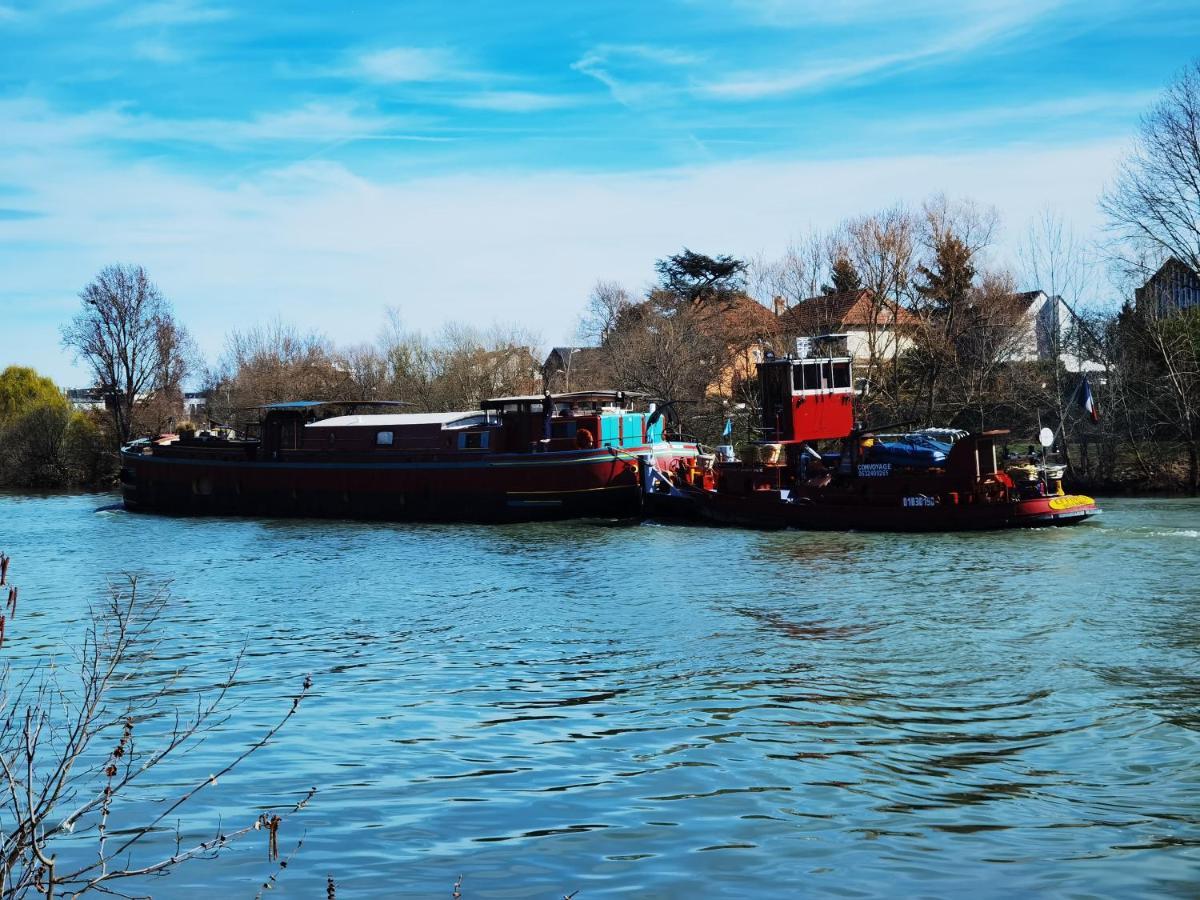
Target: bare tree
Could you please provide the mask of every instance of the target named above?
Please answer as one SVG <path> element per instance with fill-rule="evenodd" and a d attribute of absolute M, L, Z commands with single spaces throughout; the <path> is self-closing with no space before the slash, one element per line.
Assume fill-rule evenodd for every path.
<path fill-rule="evenodd" d="M 333 346 L 325 337 L 315 332 L 304 332 L 278 319 L 267 324 L 230 332 L 218 370 L 210 375 L 210 414 L 222 421 L 244 420 L 250 417 L 242 410 L 265 403 L 303 399 L 314 400 L 355 400 L 356 387 L 346 369 L 337 359 Z"/>
<path fill-rule="evenodd" d="M 763 305 L 771 308 L 776 298 L 782 299 L 784 307 L 791 307 L 820 293 L 827 262 L 825 240 L 817 231 L 811 231 L 798 241 L 789 244 L 782 256 L 776 260 L 765 260 L 760 257 L 750 262 L 748 269 L 748 291 Z"/>
<path fill-rule="evenodd" d="M 1199 58 L 1185 68 L 1168 88 L 1161 100 L 1143 117 L 1134 151 L 1122 164 L 1115 186 L 1102 196 L 1101 207 L 1107 215 L 1110 229 L 1117 240 L 1130 246 L 1149 250 L 1153 258 L 1175 257 L 1195 271 L 1200 271 L 1200 62 Z"/>
<path fill-rule="evenodd" d="M 580 320 L 578 332 L 580 338 L 596 346 L 603 345 L 617 326 L 623 313 L 634 305 L 634 300 L 628 291 L 617 282 L 600 280 L 596 283 L 589 296 L 588 303 Z"/>
<path fill-rule="evenodd" d="M 534 334 L 518 326 L 495 324 L 486 330 L 455 322 L 447 323 L 434 338 L 404 328 L 398 313 L 392 309 L 378 342 L 385 372 L 387 389 L 393 398 L 412 403 L 418 410 L 434 412 L 477 408 L 481 401 L 490 397 L 532 393 L 539 387 L 540 371 L 534 349 L 538 341 Z"/>
<path fill-rule="evenodd" d="M 1142 281 L 1167 258 L 1173 257 L 1194 273 L 1200 271 L 1200 60 L 1196 60 L 1182 71 L 1155 106 L 1142 119 L 1135 150 L 1122 164 L 1115 186 L 1102 197 L 1101 205 L 1113 236 L 1117 270 L 1121 276 L 1135 275 Z M 1137 408 L 1147 414 L 1149 433 L 1181 440 L 1187 452 L 1189 486 L 1196 491 L 1200 484 L 1200 313 L 1171 303 L 1142 303 L 1123 312 L 1121 332 L 1125 360 L 1138 366 L 1142 378 L 1123 381 L 1137 396 Z"/>
<path fill-rule="evenodd" d="M 706 317 L 687 300 L 676 304 L 658 294 L 659 302 L 652 300 L 627 310 L 605 344 L 615 376 L 622 388 L 644 393 L 661 403 L 673 403 L 686 420 L 688 414 L 681 405 L 701 402 L 728 362 L 728 345 L 723 336 L 710 327 Z"/>
<path fill-rule="evenodd" d="M 388 365 L 383 353 L 379 348 L 368 343 L 362 343 L 341 349 L 335 355 L 335 365 L 346 373 L 350 382 L 352 395 L 349 399 L 366 401 L 392 399 L 388 394 Z"/>
<path fill-rule="evenodd" d="M 1050 364 L 1046 366 L 1047 388 L 1037 392 L 1037 404 L 1052 411 L 1052 422 L 1057 422 L 1067 461 L 1075 474 L 1093 478 L 1089 448 L 1095 438 L 1100 447 L 1097 474 L 1109 478 L 1116 459 L 1117 415 L 1106 416 L 1099 425 L 1074 414 L 1074 397 L 1084 368 L 1100 370 L 1109 397 L 1123 384 L 1116 369 L 1110 333 L 1111 313 L 1087 308 L 1099 292 L 1094 275 L 1099 263 L 1093 248 L 1086 246 L 1059 214 L 1046 209 L 1033 221 L 1018 252 L 1026 286 L 1044 291 L 1052 308 L 1043 318 Z M 1079 459 L 1072 458 L 1071 442 L 1079 445 Z"/>
<path fill-rule="evenodd" d="M 175 320 L 169 304 L 141 266 L 113 265 L 102 270 L 80 294 L 83 307 L 62 331 L 62 341 L 90 366 L 98 385 L 113 396 L 112 414 L 117 440 L 126 443 L 132 434 L 135 407 L 143 398 L 156 391 L 176 390 L 189 368 L 186 331 Z"/>
<path fill-rule="evenodd" d="M 972 294 L 982 261 L 979 256 L 989 244 L 999 221 L 995 209 L 981 210 L 969 200 L 951 200 L 941 194 L 925 202 L 921 235 L 926 257 L 917 266 L 918 281 L 913 284 L 915 305 L 920 321 L 917 331 L 917 347 L 910 361 L 915 364 L 924 401 L 924 419 L 930 420 L 938 403 L 944 396 L 948 374 L 958 368 L 960 343 L 971 323 Z"/>
<path fill-rule="evenodd" d="M 976 420 L 970 424 L 982 430 L 987 427 L 988 410 L 994 405 L 1007 405 L 1011 411 L 1015 400 L 1028 393 L 1025 387 L 1030 381 L 1028 370 L 1014 363 L 1027 339 L 1026 305 L 1016 290 L 1014 278 L 1007 271 L 984 272 L 971 288 L 967 305 L 960 312 L 954 343 L 954 364 L 946 373 L 953 387 L 950 393 L 958 413 L 970 409 Z"/>
<path fill-rule="evenodd" d="M 951 237 L 960 242 L 977 264 L 984 261 L 981 255 L 992 243 L 1000 223 L 999 212 L 993 207 L 981 206 L 969 199 L 952 199 L 943 194 L 936 194 L 922 205 L 922 226 L 920 238 L 928 254 L 933 254 L 941 242 Z"/>
<path fill-rule="evenodd" d="M 882 392 L 886 401 L 895 402 L 896 364 L 908 338 L 898 321 L 910 297 L 916 259 L 916 243 L 919 226 L 917 219 L 907 208 L 897 205 L 872 215 L 849 220 L 840 228 L 842 251 L 857 273 L 863 288 L 869 292 L 868 318 L 866 324 L 868 363 L 864 375 L 872 385 L 875 396 Z"/>
<path fill-rule="evenodd" d="M 96 892 L 121 895 L 151 876 L 164 874 L 187 860 L 215 857 L 239 838 L 265 829 L 273 859 L 281 817 L 275 811 L 247 816 L 242 824 L 229 829 L 217 823 L 213 837 L 188 844 L 179 836 L 173 849 L 164 851 L 153 839 L 192 798 L 213 785 L 268 743 L 297 711 L 311 684 L 308 678 L 279 720 L 216 771 L 167 798 L 149 820 L 113 829 L 134 786 L 164 773 L 160 768 L 185 753 L 224 718 L 220 708 L 237 670 L 208 697 L 195 696 L 191 713 L 163 714 L 178 686 L 173 678 L 143 696 L 126 688 L 138 661 L 153 655 L 155 623 L 167 599 L 163 590 L 145 599 L 135 576 L 122 589 L 114 587 L 103 607 L 93 610 L 91 625 L 80 648 L 74 684 L 60 684 L 54 666 L 18 670 L 9 662 L 0 671 L 0 693 L 6 714 L 0 725 L 0 892 L 3 898 Z M 9 621 L 16 612 L 16 592 L 9 590 Z M 313 792 L 293 808 L 303 808 Z"/>
<path fill-rule="evenodd" d="M 481 401 L 490 397 L 531 394 L 539 388 L 541 370 L 532 350 L 537 340 L 533 335 L 520 327 L 495 324 L 485 330 L 453 321 L 444 326 L 438 338 L 434 357 L 442 388 L 441 405 L 447 410 L 477 408 Z"/>

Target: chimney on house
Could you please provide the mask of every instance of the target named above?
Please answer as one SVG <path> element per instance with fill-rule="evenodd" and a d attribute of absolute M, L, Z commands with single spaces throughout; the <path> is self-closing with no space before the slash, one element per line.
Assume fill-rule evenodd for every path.
<path fill-rule="evenodd" d="M 786 304 L 784 298 L 781 296 L 777 295 L 773 297 L 773 311 L 776 316 L 781 316 L 786 310 Z"/>

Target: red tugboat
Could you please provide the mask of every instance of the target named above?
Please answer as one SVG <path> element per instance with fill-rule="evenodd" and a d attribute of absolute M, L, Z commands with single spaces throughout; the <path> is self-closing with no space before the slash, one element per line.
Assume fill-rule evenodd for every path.
<path fill-rule="evenodd" d="M 853 371 L 850 357 L 769 359 L 758 366 L 764 440 L 753 445 L 745 460 L 735 460 L 731 449 L 683 463 L 672 476 L 646 471 L 644 482 L 649 508 L 663 514 L 688 512 L 712 521 L 753 527 L 885 531 L 951 531 L 1077 524 L 1100 512 L 1092 497 L 1064 494 L 1061 482 L 1064 466 L 1045 463 L 1044 450 L 1053 437 L 1044 429 L 1042 455 L 1032 453 L 1002 466 L 996 447 L 1009 433 L 1001 430 L 972 434 L 945 428 L 888 434 L 855 428 Z M 836 447 L 832 452 L 818 452 L 819 444 Z"/>
<path fill-rule="evenodd" d="M 121 488 L 126 509 L 177 513 L 479 521 L 492 521 L 585 516 L 632 517 L 642 513 L 641 468 L 644 464 L 668 472 L 699 452 L 695 444 L 664 441 L 662 416 L 630 409 L 634 396 L 617 390 L 491 399 L 475 411 L 425 414 L 359 414 L 358 408 L 390 405 L 302 401 L 264 405 L 257 437 L 238 436 L 225 429 L 135 442 L 122 450 Z"/>

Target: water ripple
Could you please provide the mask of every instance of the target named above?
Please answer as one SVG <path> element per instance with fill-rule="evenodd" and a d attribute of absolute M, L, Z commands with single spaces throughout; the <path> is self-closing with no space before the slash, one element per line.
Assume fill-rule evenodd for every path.
<path fill-rule="evenodd" d="M 581 895 L 742 897 L 755 895 L 928 896 L 1192 895 L 1200 877 L 1200 581 L 1194 549 L 1200 502 L 1113 501 L 1098 527 L 992 535 L 899 535 L 766 533 L 586 522 L 508 527 L 171 519 L 128 515 L 93 497 L 6 498 L 4 547 L 21 565 L 22 613 L 4 648 L 16 665 L 62 648 L 62 635 L 80 630 L 103 575 L 136 568 L 175 581 L 160 643 L 130 666 L 122 691 L 145 697 L 173 679 L 160 714 L 138 728 L 165 727 L 173 699 L 220 689 L 241 652 L 227 722 L 145 794 L 146 805 L 214 767 L 278 716 L 307 673 L 316 685 L 301 714 L 246 768 L 202 796 L 184 827 L 199 832 L 320 788 L 304 817 L 308 837 L 277 889 L 293 896 L 319 896 L 330 873 L 349 896 L 429 896 L 448 891 L 460 871 L 470 898 Z M 263 862 L 255 851 L 187 868 L 171 877 L 171 897 L 243 892 L 263 879 Z"/>

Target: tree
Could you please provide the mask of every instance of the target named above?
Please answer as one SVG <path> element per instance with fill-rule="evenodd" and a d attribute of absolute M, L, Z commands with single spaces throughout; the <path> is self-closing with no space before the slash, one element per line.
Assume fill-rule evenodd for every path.
<path fill-rule="evenodd" d="M 898 322 L 909 299 L 914 272 L 918 224 L 912 213 L 900 204 L 870 215 L 851 219 L 842 224 L 832 242 L 849 265 L 848 280 L 859 283 L 859 288 L 868 292 L 866 321 L 860 325 L 865 331 L 867 361 L 865 370 L 860 371 L 871 387 L 864 400 L 863 407 L 888 407 L 884 414 L 894 419 L 898 379 L 897 360 L 907 338 Z"/>
<path fill-rule="evenodd" d="M 187 345 L 186 332 L 175 320 L 170 306 L 141 266 L 113 265 L 102 270 L 80 294 L 83 308 L 62 331 L 63 344 L 74 351 L 91 368 L 97 385 L 112 396 L 111 412 L 117 440 L 122 444 L 128 441 L 133 431 L 135 405 L 154 392 L 176 390 L 188 369 L 188 360 L 182 349 Z"/>
<path fill-rule="evenodd" d="M 541 376 L 539 362 L 533 351 L 538 341 L 535 335 L 517 326 L 496 323 L 485 329 L 457 322 L 448 322 L 432 337 L 404 328 L 398 312 L 391 308 L 376 351 L 383 381 L 381 388 L 390 398 L 407 402 L 419 411 L 438 412 L 477 409 L 482 400 L 493 397 L 531 394 L 539 389 Z"/>
<path fill-rule="evenodd" d="M 746 263 L 727 255 L 712 257 L 684 248 L 683 252 L 657 261 L 655 267 L 660 277 L 660 289 L 682 300 L 697 304 L 710 300 L 723 300 L 745 287 Z"/>
<path fill-rule="evenodd" d="M 1187 457 L 1187 485 L 1194 492 L 1200 489 L 1200 306 L 1170 315 L 1160 315 L 1153 309 L 1126 308 L 1123 315 L 1121 340 L 1126 366 L 1138 376 L 1124 379 L 1124 387 L 1132 402 L 1128 405 L 1136 412 L 1137 431 L 1182 443 Z"/>
<path fill-rule="evenodd" d="M 312 684 L 308 678 L 277 720 L 208 777 L 180 785 L 168 772 L 170 762 L 186 754 L 224 720 L 222 710 L 227 691 L 235 682 L 236 662 L 228 679 L 205 698 L 187 691 L 170 675 L 150 693 L 127 690 L 128 672 L 155 651 L 155 623 L 169 601 L 165 589 L 148 596 L 133 576 L 122 589 L 114 587 L 103 605 L 92 610 L 90 625 L 76 655 L 76 669 L 19 657 L 0 668 L 0 692 L 6 713 L 0 720 L 0 890 L 5 898 L 76 896 L 91 892 L 121 896 L 189 860 L 215 857 L 239 839 L 263 830 L 268 838 L 269 859 L 276 860 L 280 815 L 275 811 L 247 811 L 241 823 L 214 823 L 213 837 L 184 844 L 181 831 L 166 850 L 158 836 L 177 823 L 177 816 L 197 794 L 214 788 L 218 781 L 267 744 L 296 713 Z M 153 781 L 158 791 L 175 782 L 146 820 L 130 819 L 130 811 L 140 809 L 134 794 L 138 786 Z M 16 612 L 15 590 L 10 589 L 7 611 L 10 623 Z M 290 809 L 301 810 L 316 790 Z"/>
<path fill-rule="evenodd" d="M 68 404 L 62 393 L 51 379 L 41 376 L 31 367 L 9 366 L 0 375 L 0 430 L 24 414 L 37 407 L 67 408 Z"/>
<path fill-rule="evenodd" d="M 1101 366 L 1106 393 L 1110 399 L 1123 382 L 1115 366 L 1109 332 L 1111 313 L 1088 313 L 1082 306 L 1099 292 L 1092 279 L 1093 263 L 1091 255 L 1067 223 L 1056 213 L 1046 209 L 1031 224 L 1024 243 L 1019 249 L 1025 284 L 1044 291 L 1056 306 L 1051 320 L 1050 353 L 1052 360 L 1036 397 L 1039 408 L 1051 410 L 1051 421 L 1060 424 L 1065 459 L 1075 475 L 1109 478 L 1116 460 L 1117 425 L 1123 417 L 1112 406 L 1098 424 L 1073 413 L 1074 397 L 1085 362 Z M 1099 443 L 1098 466 L 1092 467 L 1093 455 L 1087 452 L 1090 443 Z M 1081 446 L 1078 462 L 1070 457 L 1069 446 L 1073 439 Z M 1059 312 L 1066 312 L 1065 322 L 1060 320 Z"/>
<path fill-rule="evenodd" d="M 89 434 L 94 434 L 86 417 L 61 405 L 44 404 L 30 408 L 0 431 L 0 482 L 21 487 L 60 487 L 81 480 L 74 465 L 76 448 L 85 446 Z"/>
<path fill-rule="evenodd" d="M 1185 68 L 1168 88 L 1164 96 L 1142 119 L 1134 151 L 1122 163 L 1114 188 L 1103 195 L 1101 205 L 1115 238 L 1133 249 L 1143 248 L 1159 261 L 1172 255 L 1196 271 L 1200 271 L 1200 62 L 1199 58 Z"/>
<path fill-rule="evenodd" d="M 34 369 L 13 366 L 0 373 L 0 484 L 28 487 L 59 487 L 70 484 L 93 481 L 99 476 L 100 434 L 93 421 L 85 414 L 72 411 L 66 399 L 50 379 L 38 375 Z"/>
<path fill-rule="evenodd" d="M 730 362 L 730 343 L 704 308 L 686 302 L 680 303 L 668 292 L 653 292 L 649 300 L 623 310 L 604 347 L 617 384 L 622 388 L 643 393 L 657 402 L 674 404 L 674 412 L 682 424 L 692 426 L 697 407 Z"/>
<path fill-rule="evenodd" d="M 1142 281 L 1168 257 L 1174 257 L 1193 271 L 1200 271 L 1200 60 L 1196 60 L 1182 71 L 1155 106 L 1142 119 L 1134 152 L 1123 161 L 1114 187 L 1102 197 L 1101 205 L 1114 238 L 1117 268 L 1139 274 Z M 1200 488 L 1200 355 L 1197 348 L 1197 315 L 1195 309 L 1182 312 L 1155 304 L 1141 304 L 1123 314 L 1122 345 L 1124 358 L 1138 365 L 1144 377 L 1123 382 L 1136 400 L 1127 408 L 1149 414 L 1140 431 L 1182 440 L 1188 456 L 1188 483 L 1193 490 Z"/>
<path fill-rule="evenodd" d="M 977 334 L 982 315 L 972 307 L 980 301 L 987 303 L 1000 296 L 995 290 L 976 291 L 977 258 L 990 241 L 998 218 L 994 210 L 980 210 L 968 202 L 954 203 L 939 195 L 924 206 L 923 239 L 928 258 L 917 266 L 914 287 L 920 321 L 916 350 L 911 361 L 917 365 L 925 407 L 924 416 L 930 421 L 947 375 L 958 376 L 960 363 L 968 361 L 972 331 Z M 990 310 L 981 319 L 991 322 Z"/>
<path fill-rule="evenodd" d="M 822 292 L 821 273 L 825 265 L 826 252 L 822 236 L 813 230 L 797 242 L 790 243 L 780 259 L 770 261 L 758 258 L 749 263 L 747 273 L 750 284 L 749 291 L 764 306 L 772 309 L 775 299 L 783 300 L 783 307 L 791 307 Z"/>
<path fill-rule="evenodd" d="M 848 293 L 862 289 L 863 283 L 853 263 L 846 256 L 837 256 L 832 265 L 830 275 L 832 283 L 825 286 L 825 294 Z"/>
<path fill-rule="evenodd" d="M 245 417 L 243 410 L 266 403 L 295 400 L 342 400 L 359 399 L 348 372 L 336 361 L 334 347 L 326 337 L 314 332 L 305 333 L 279 320 L 270 323 L 230 332 L 226 340 L 226 348 L 217 371 L 207 377 L 211 394 L 210 414 L 222 421 Z"/>
<path fill-rule="evenodd" d="M 633 299 L 627 290 L 617 282 L 600 280 L 596 283 L 588 299 L 588 304 L 580 320 L 578 331 L 579 337 L 598 346 L 604 345 L 617 326 L 623 313 L 634 305 Z"/>

